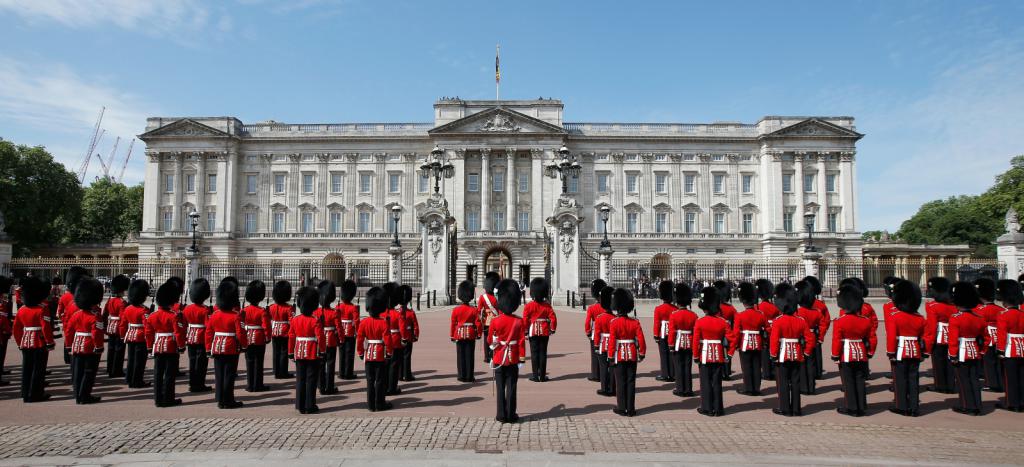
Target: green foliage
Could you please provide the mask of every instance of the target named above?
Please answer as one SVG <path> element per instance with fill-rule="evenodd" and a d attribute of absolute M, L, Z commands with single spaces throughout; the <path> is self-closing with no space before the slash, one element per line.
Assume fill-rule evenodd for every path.
<path fill-rule="evenodd" d="M 124 240 L 141 229 L 142 211 L 142 186 L 129 187 L 106 178 L 99 178 L 85 189 L 81 201 L 80 214 L 74 222 L 69 222 L 66 240 L 75 243 L 102 242 Z"/>
<path fill-rule="evenodd" d="M 878 241 L 881 239 L 883 232 L 882 230 L 869 230 L 871 231 L 866 231 L 862 233 L 862 240 L 867 241 Z"/>
<path fill-rule="evenodd" d="M 33 245 L 63 241 L 62 216 L 70 217 L 77 214 L 82 191 L 75 174 L 69 171 L 42 147 L 31 147 L 19 145 L 0 139 L 0 210 L 6 217 L 6 231 L 15 241 L 16 251 L 21 252 Z"/>

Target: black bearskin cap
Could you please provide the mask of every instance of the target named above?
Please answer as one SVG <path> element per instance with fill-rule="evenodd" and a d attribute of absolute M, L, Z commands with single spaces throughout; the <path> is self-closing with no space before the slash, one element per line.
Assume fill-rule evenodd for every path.
<path fill-rule="evenodd" d="M 232 282 L 237 287 L 240 285 L 239 281 L 233 276 L 224 276 L 226 277 L 222 278 L 221 283 L 226 282 Z"/>
<path fill-rule="evenodd" d="M 717 280 L 712 283 L 712 287 L 717 291 L 719 297 L 719 303 L 731 303 L 732 284 L 726 281 L 722 280 Z M 703 296 L 703 290 L 702 293 Z"/>
<path fill-rule="evenodd" d="M 173 276 L 168 278 L 165 282 L 174 284 L 178 291 L 179 297 L 184 291 L 184 280 L 177 276 Z"/>
<path fill-rule="evenodd" d="M 211 287 L 207 279 L 201 277 L 194 280 L 193 281 L 190 287 L 189 293 L 191 302 L 195 304 L 202 305 L 211 297 Z"/>
<path fill-rule="evenodd" d="M 301 308 L 303 298 L 306 289 L 312 289 L 307 286 L 301 286 L 295 291 L 296 305 Z M 317 294 L 317 305 L 319 304 L 318 300 L 319 296 Z"/>
<path fill-rule="evenodd" d="M 486 273 L 484 277 L 483 286 L 485 294 L 494 294 L 496 290 L 494 290 L 501 279 L 500 275 L 496 272 L 492 271 Z"/>
<path fill-rule="evenodd" d="M 274 285 L 272 292 L 272 298 L 275 303 L 281 305 L 287 304 L 292 299 L 292 287 L 289 281 L 285 280 L 279 280 Z"/>
<path fill-rule="evenodd" d="M 709 286 L 702 289 L 698 305 L 707 315 L 717 315 L 720 313 L 721 295 L 721 289 L 713 286 Z"/>
<path fill-rule="evenodd" d="M 912 281 L 900 280 L 892 285 L 892 298 L 894 306 L 901 311 L 912 313 L 916 313 L 920 307 L 922 300 L 922 294 L 918 285 Z"/>
<path fill-rule="evenodd" d="M 397 284 L 392 282 L 387 282 L 380 287 L 386 293 L 388 302 L 388 308 L 393 308 L 398 305 Z"/>
<path fill-rule="evenodd" d="M 324 280 L 317 285 L 317 289 L 319 294 L 319 306 L 326 308 L 330 308 L 336 299 L 336 290 L 335 285 L 332 281 Z"/>
<path fill-rule="evenodd" d="M 592 281 L 590 288 L 591 296 L 598 302 L 600 293 L 606 286 L 607 288 L 607 283 L 602 279 L 598 278 Z"/>
<path fill-rule="evenodd" d="M 171 281 L 167 281 L 159 287 L 156 294 L 155 301 L 158 307 L 166 309 L 170 309 L 172 305 L 178 301 L 179 295 L 177 285 Z"/>
<path fill-rule="evenodd" d="M 112 293 L 119 295 L 124 292 L 128 288 L 130 284 L 130 280 L 127 276 L 123 274 L 119 274 L 113 278 L 110 283 L 110 288 Z"/>
<path fill-rule="evenodd" d="M 355 297 L 357 293 L 357 285 L 354 281 L 350 280 L 346 280 L 341 283 L 340 288 L 340 297 L 343 301 L 350 304 Z"/>
<path fill-rule="evenodd" d="M 225 311 L 231 311 L 240 308 L 239 297 L 239 289 L 236 282 L 226 280 L 222 280 L 216 291 L 216 295 L 215 304 L 218 309 Z"/>
<path fill-rule="evenodd" d="M 372 317 L 379 317 L 384 311 L 388 309 L 390 299 L 388 293 L 381 287 L 371 287 L 366 293 L 366 300 L 365 305 L 367 313 Z"/>
<path fill-rule="evenodd" d="M 80 266 L 72 266 L 66 274 L 64 282 L 67 286 L 67 290 L 73 294 L 75 293 L 78 284 L 83 277 L 89 276 L 88 270 Z"/>
<path fill-rule="evenodd" d="M 927 285 L 927 293 L 928 297 L 933 298 L 935 301 L 948 304 L 952 303 L 952 299 L 950 295 L 951 283 L 949 280 L 943 277 L 933 277 L 928 280 Z"/>
<path fill-rule="evenodd" d="M 529 285 L 531 297 L 537 301 L 547 301 L 550 296 L 550 283 L 545 279 L 541 277 L 536 277 L 531 280 Z"/>
<path fill-rule="evenodd" d="M 738 297 L 741 303 L 747 306 L 754 306 L 757 302 L 757 290 L 753 283 L 745 282 L 740 282 L 738 290 Z"/>
<path fill-rule="evenodd" d="M 411 303 L 413 296 L 413 291 L 412 287 L 406 284 L 403 284 L 399 286 L 398 290 L 401 296 L 401 302 L 403 306 L 407 306 Z"/>
<path fill-rule="evenodd" d="M 97 280 L 87 276 L 83 276 L 80 280 L 74 294 L 74 302 L 77 307 L 82 310 L 90 310 L 100 304 L 103 300 L 104 288 L 102 284 Z"/>
<path fill-rule="evenodd" d="M 977 289 L 975 289 L 974 285 L 965 281 L 958 281 L 952 285 L 951 291 L 951 295 L 954 305 L 959 308 L 962 309 L 972 310 L 980 304 L 980 300 Z"/>
<path fill-rule="evenodd" d="M 902 280 L 894 276 L 886 276 L 882 281 L 883 286 L 886 296 L 892 299 L 893 297 L 893 289 L 894 285 Z"/>
<path fill-rule="evenodd" d="M 812 283 L 802 280 L 797 282 L 794 286 L 797 293 L 797 302 L 799 306 L 810 309 L 811 307 L 812 309 L 816 299 L 816 295 L 814 292 L 814 287 Z"/>
<path fill-rule="evenodd" d="M 659 292 L 659 297 L 663 302 L 668 303 L 673 302 L 673 291 L 674 285 L 672 281 L 668 280 L 660 281 L 658 288 Z"/>
<path fill-rule="evenodd" d="M 869 294 L 869 290 L 867 284 L 862 278 L 858 277 L 854 277 L 853 279 L 861 290 L 863 298 L 867 298 Z"/>
<path fill-rule="evenodd" d="M 1005 304 L 1012 307 L 1019 307 L 1024 301 L 1024 293 L 1022 293 L 1022 287 L 1020 282 L 1012 280 L 1000 280 L 997 285 L 997 294 L 1000 300 Z"/>
<path fill-rule="evenodd" d="M 266 286 L 264 282 L 258 279 L 250 282 L 246 288 L 245 297 L 247 303 L 258 306 L 266 297 Z"/>
<path fill-rule="evenodd" d="M 682 307 L 687 308 L 691 305 L 693 297 L 692 296 L 692 290 L 689 285 L 681 282 L 674 287 L 674 300 L 676 305 Z"/>
<path fill-rule="evenodd" d="M 130 284 L 127 293 L 128 302 L 132 305 L 138 306 L 142 306 L 147 299 L 150 291 L 150 286 L 148 282 L 141 279 L 137 279 Z"/>
<path fill-rule="evenodd" d="M 299 308 L 302 315 L 307 316 L 311 316 L 314 311 L 318 308 L 318 301 L 319 295 L 315 289 L 307 287 L 301 287 L 295 299 L 302 305 Z"/>
<path fill-rule="evenodd" d="M 62 279 L 58 276 L 53 276 L 50 281 L 50 285 L 62 285 L 63 283 Z"/>
<path fill-rule="evenodd" d="M 457 296 L 458 300 L 465 304 L 467 304 L 473 300 L 475 293 L 475 286 L 472 282 L 468 280 L 463 280 L 458 286 L 457 292 Z"/>
<path fill-rule="evenodd" d="M 5 294 L 9 293 L 13 282 L 10 278 L 0 275 L 0 294 Z"/>
<path fill-rule="evenodd" d="M 1021 283 L 1024 283 L 1024 274 L 1022 274 L 1018 276 L 1017 281 Z"/>
<path fill-rule="evenodd" d="M 823 288 L 821 281 L 817 277 L 812 275 L 809 275 L 802 279 L 802 280 L 809 283 L 812 287 L 813 292 L 815 296 L 821 296 Z"/>
<path fill-rule="evenodd" d="M 783 315 L 793 315 L 796 311 L 798 307 L 798 294 L 796 289 L 790 284 L 784 282 L 777 284 L 774 293 L 774 304 L 780 311 Z"/>
<path fill-rule="evenodd" d="M 995 300 L 996 292 L 996 282 L 989 278 L 983 277 L 975 280 L 974 284 L 977 290 L 977 292 L 980 298 L 990 302 Z"/>
<path fill-rule="evenodd" d="M 36 276 L 21 278 L 20 283 L 22 294 L 22 300 L 25 306 L 36 307 L 49 296 L 49 285 Z"/>
<path fill-rule="evenodd" d="M 498 282 L 496 289 L 497 306 L 498 310 L 507 315 L 515 314 L 521 302 L 521 292 L 518 284 L 515 280 L 509 279 L 505 279 Z"/>
<path fill-rule="evenodd" d="M 617 315 L 622 316 L 628 315 L 635 307 L 633 296 L 627 289 L 621 288 L 617 288 L 613 290 L 612 299 L 612 307 Z"/>
<path fill-rule="evenodd" d="M 864 299 L 862 290 L 854 284 L 840 285 L 837 298 L 838 306 L 843 310 L 851 314 L 859 314 L 864 304 Z"/>
<path fill-rule="evenodd" d="M 601 290 L 599 297 L 600 297 L 600 304 L 603 309 L 607 312 L 612 312 L 612 296 L 615 289 L 612 287 L 608 286 Z"/>
<path fill-rule="evenodd" d="M 859 278 L 855 277 L 849 277 L 844 279 L 839 282 L 839 287 L 847 286 L 851 286 L 856 288 L 860 290 L 862 294 L 862 297 L 867 297 L 869 293 L 865 282 Z"/>
<path fill-rule="evenodd" d="M 774 292 L 774 287 L 771 281 L 767 279 L 762 278 L 757 280 L 755 284 L 757 291 L 758 298 L 762 301 L 769 301 L 772 299 Z"/>

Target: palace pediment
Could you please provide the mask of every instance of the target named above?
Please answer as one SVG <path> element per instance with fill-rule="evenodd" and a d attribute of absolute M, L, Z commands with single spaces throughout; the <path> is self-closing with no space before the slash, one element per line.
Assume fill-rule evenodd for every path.
<path fill-rule="evenodd" d="M 463 135 L 467 134 L 480 135 L 492 134 L 497 135 L 542 134 L 566 134 L 563 128 L 533 117 L 502 107 L 496 107 L 447 123 L 428 131 L 430 135 Z"/>
<path fill-rule="evenodd" d="M 139 135 L 140 139 L 145 140 L 152 137 L 184 137 L 188 138 L 231 137 L 231 135 L 225 132 L 188 118 L 184 118 L 164 126 L 160 127 Z"/>
<path fill-rule="evenodd" d="M 818 118 L 810 118 L 797 123 L 764 135 L 763 138 L 846 138 L 859 139 L 865 135 L 849 129 Z"/>

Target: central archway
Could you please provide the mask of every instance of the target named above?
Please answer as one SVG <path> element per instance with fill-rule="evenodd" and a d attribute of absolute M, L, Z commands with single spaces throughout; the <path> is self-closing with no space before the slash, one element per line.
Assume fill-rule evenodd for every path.
<path fill-rule="evenodd" d="M 494 271 L 498 273 L 502 278 L 512 278 L 512 267 L 513 265 L 511 252 L 507 248 L 500 246 L 494 246 L 484 252 L 482 264 L 483 264 L 483 273 Z"/>
<path fill-rule="evenodd" d="M 338 285 L 346 279 L 346 266 L 344 258 L 340 253 L 331 253 L 325 256 L 321 264 L 321 275 L 322 279 L 331 281 Z"/>

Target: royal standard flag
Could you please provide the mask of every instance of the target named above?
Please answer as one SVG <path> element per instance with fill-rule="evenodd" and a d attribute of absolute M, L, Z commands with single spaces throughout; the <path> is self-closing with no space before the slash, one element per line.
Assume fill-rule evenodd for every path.
<path fill-rule="evenodd" d="M 495 71 L 496 83 L 500 83 L 500 44 L 496 48 Z"/>

